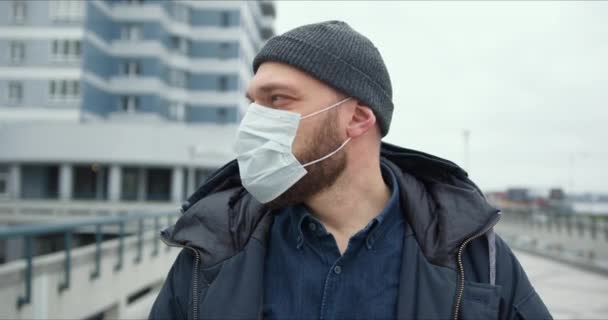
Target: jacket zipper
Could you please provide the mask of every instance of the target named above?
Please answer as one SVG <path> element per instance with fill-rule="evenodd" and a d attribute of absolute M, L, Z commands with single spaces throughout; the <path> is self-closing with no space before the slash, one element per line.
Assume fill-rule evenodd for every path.
<path fill-rule="evenodd" d="M 195 248 L 188 246 L 181 245 L 169 242 L 162 237 L 159 238 L 167 245 L 171 247 L 175 247 L 184 248 L 190 249 L 195 255 L 195 259 L 192 278 L 193 279 L 192 283 L 193 309 L 193 320 L 198 320 L 198 304 L 199 296 L 198 298 L 199 293 L 198 286 L 198 267 L 200 260 L 200 253 Z"/>
<path fill-rule="evenodd" d="M 459 273 L 459 286 L 457 298 L 454 309 L 454 320 L 458 320 L 460 306 L 462 299 L 464 291 L 464 268 L 462 260 L 462 253 L 467 244 L 471 241 L 479 237 L 484 234 L 491 229 L 497 224 L 500 219 L 500 214 L 497 214 L 497 217 L 490 226 L 486 228 L 482 231 L 469 238 L 460 246 L 457 257 L 458 261 Z"/>

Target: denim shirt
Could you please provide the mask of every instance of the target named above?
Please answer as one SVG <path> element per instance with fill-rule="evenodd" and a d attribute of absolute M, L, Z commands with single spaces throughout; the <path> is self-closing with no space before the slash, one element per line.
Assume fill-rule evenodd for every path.
<path fill-rule="evenodd" d="M 265 319 L 395 319 L 403 243 L 406 222 L 402 213 L 396 176 L 383 164 L 382 173 L 385 182 L 392 191 L 390 198 L 384 209 L 363 228 L 350 238 L 345 253 L 341 255 L 333 235 L 328 233 L 320 221 L 310 214 L 304 204 L 287 207 L 277 214 L 270 232 L 270 239 L 264 269 L 264 282 L 263 315 Z"/>

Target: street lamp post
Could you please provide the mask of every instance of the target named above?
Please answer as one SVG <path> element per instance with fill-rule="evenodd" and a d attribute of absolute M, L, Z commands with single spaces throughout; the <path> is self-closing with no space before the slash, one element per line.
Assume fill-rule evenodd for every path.
<path fill-rule="evenodd" d="M 463 131 L 463 138 L 464 146 L 463 144 L 464 150 L 464 159 L 463 164 L 465 171 L 469 172 L 470 168 L 470 152 L 469 148 L 470 130 L 466 129 L 464 130 Z"/>

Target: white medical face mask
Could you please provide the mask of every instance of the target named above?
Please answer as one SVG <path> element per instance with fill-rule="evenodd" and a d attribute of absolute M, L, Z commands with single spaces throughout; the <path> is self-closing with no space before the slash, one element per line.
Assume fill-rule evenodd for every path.
<path fill-rule="evenodd" d="M 326 159 L 330 157 L 342 149 L 350 141 L 350 137 L 337 149 L 325 156 L 302 165 L 292 153 L 292 145 L 301 119 L 309 118 L 332 109 L 349 100 L 349 97 L 321 110 L 302 117 L 299 113 L 265 107 L 255 103 L 251 103 L 238 129 L 235 146 L 242 184 L 260 203 L 267 203 L 277 198 L 291 187 L 307 173 L 306 167 Z"/>

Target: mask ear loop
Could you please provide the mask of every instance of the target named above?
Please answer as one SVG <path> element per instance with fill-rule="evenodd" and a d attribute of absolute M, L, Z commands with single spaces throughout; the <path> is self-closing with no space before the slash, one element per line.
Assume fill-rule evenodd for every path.
<path fill-rule="evenodd" d="M 305 116 L 302 116 L 301 119 L 305 119 L 316 115 L 320 113 L 324 112 L 338 106 L 339 105 L 351 99 L 353 97 L 348 97 L 330 106 L 320 110 L 316 111 Z"/>
<path fill-rule="evenodd" d="M 316 160 L 310 162 L 303 165 L 303 167 L 306 167 L 324 160 L 332 156 L 341 150 L 351 139 L 351 137 L 349 137 L 342 145 L 332 152 L 325 156 Z"/>

